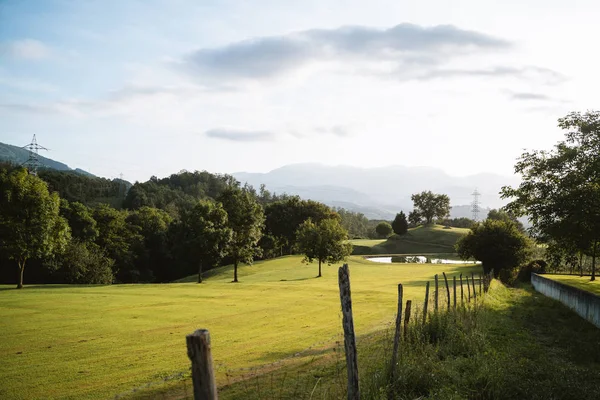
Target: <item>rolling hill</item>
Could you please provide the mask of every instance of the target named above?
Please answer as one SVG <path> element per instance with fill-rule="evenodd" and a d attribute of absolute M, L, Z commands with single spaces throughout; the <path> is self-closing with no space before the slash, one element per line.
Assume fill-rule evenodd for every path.
<path fill-rule="evenodd" d="M 353 254 L 358 255 L 395 254 L 410 254 L 455 253 L 454 246 L 460 237 L 468 233 L 469 229 L 455 228 L 445 228 L 439 224 L 432 226 L 420 226 L 415 228 L 409 229 L 408 233 L 402 236 L 394 235 L 386 240 L 374 241 L 358 241 L 354 242 L 354 247 Z"/>

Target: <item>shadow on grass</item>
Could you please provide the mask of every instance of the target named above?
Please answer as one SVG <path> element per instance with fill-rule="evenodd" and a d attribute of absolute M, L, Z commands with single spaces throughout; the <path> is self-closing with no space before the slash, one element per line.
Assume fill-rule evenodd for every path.
<path fill-rule="evenodd" d="M 0 286 L 0 291 L 19 291 L 28 290 L 26 291 L 35 290 L 48 290 L 69 288 L 73 289 L 74 288 L 89 288 L 89 289 L 102 287 L 113 286 L 111 285 L 88 285 L 66 284 L 34 284 L 32 285 L 26 285 L 21 289 L 16 289 L 16 285 L 11 285 L 3 286 L 5 285 Z"/>

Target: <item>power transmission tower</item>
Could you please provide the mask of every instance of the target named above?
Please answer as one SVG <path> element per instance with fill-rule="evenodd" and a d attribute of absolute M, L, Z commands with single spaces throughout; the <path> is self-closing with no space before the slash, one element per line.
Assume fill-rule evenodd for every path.
<path fill-rule="evenodd" d="M 39 153 L 38 155 L 39 150 L 45 150 L 47 151 L 50 150 L 42 146 L 37 143 L 36 135 L 34 133 L 31 143 L 21 148 L 29 150 L 29 156 L 27 161 L 22 164 L 28 167 L 29 172 L 34 175 L 37 175 L 37 170 L 42 164 L 39 159 Z"/>
<path fill-rule="evenodd" d="M 478 221 L 479 219 L 480 206 L 479 197 L 481 195 L 476 188 L 472 194 L 473 198 L 473 200 L 471 204 L 472 217 L 474 221 Z"/>

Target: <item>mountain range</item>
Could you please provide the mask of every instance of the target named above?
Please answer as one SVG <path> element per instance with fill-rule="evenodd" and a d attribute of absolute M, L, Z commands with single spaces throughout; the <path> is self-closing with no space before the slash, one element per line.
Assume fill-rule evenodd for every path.
<path fill-rule="evenodd" d="M 516 176 L 510 177 L 489 173 L 480 173 L 461 177 L 451 176 L 440 169 L 425 167 L 394 166 L 374 168 L 362 168 L 350 166 L 329 166 L 313 163 L 288 165 L 266 173 L 237 172 L 232 175 L 241 182 L 246 182 L 255 187 L 265 184 L 266 188 L 272 192 L 293 194 L 323 202 L 331 206 L 341 207 L 354 211 L 361 212 L 371 219 L 390 219 L 401 210 L 405 212 L 412 210 L 411 195 L 426 190 L 446 194 L 450 197 L 452 206 L 451 217 L 471 217 L 472 194 L 476 188 L 481 194 L 479 198 L 481 212 L 480 217 L 485 217 L 489 208 L 498 208 L 507 203 L 499 197 L 501 186 L 509 185 L 513 186 L 518 185 L 519 180 Z"/>

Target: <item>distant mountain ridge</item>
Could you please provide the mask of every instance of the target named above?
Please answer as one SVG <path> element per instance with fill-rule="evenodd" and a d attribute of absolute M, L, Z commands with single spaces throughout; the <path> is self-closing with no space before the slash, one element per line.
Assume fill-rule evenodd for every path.
<path fill-rule="evenodd" d="M 279 193 L 295 194 L 326 203 L 331 206 L 338 206 L 365 214 L 370 219 L 390 219 L 401 210 L 406 212 L 412 209 L 411 195 L 426 190 L 448 194 L 454 207 L 451 217 L 471 217 L 470 205 L 475 187 L 481 193 L 480 200 L 482 211 L 479 217 L 483 218 L 487 212 L 486 208 L 498 208 L 507 203 L 499 197 L 499 191 L 503 185 L 518 185 L 519 179 L 514 176 L 510 177 L 489 173 L 480 173 L 463 177 L 454 177 L 437 168 L 397 166 L 370 168 L 361 168 L 350 166 L 328 166 L 320 164 L 291 164 L 266 173 L 256 173 L 240 172 L 232 174 L 239 181 L 248 183 L 255 187 L 265 184 L 268 190 Z"/>
<path fill-rule="evenodd" d="M 0 161 L 4 161 L 19 165 L 25 163 L 29 158 L 29 151 L 23 148 L 0 142 Z M 45 157 L 41 155 L 37 155 L 40 162 L 44 167 L 60 171 L 69 171 L 92 177 L 96 176 L 79 168 L 73 169 L 66 164 Z"/>

